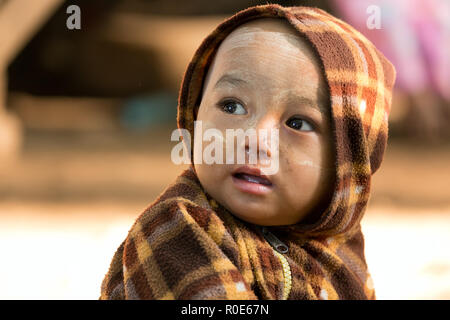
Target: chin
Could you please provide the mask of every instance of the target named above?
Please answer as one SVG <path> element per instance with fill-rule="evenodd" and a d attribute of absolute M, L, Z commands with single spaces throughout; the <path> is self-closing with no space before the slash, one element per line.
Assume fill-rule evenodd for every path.
<path fill-rule="evenodd" d="M 228 203 L 226 207 L 236 217 L 242 220 L 256 225 L 267 226 L 279 226 L 290 225 L 298 223 L 301 217 L 295 216 L 290 216 L 282 215 L 283 210 L 281 211 L 274 208 L 266 204 L 262 203 L 255 205 L 249 204 L 248 202 L 243 204 L 239 203 Z"/>
<path fill-rule="evenodd" d="M 237 211 L 232 208 L 236 206 L 230 206 L 229 210 L 234 216 L 242 220 L 252 224 L 260 225 L 264 226 L 277 225 L 276 220 L 274 216 L 270 215 L 270 210 L 268 213 L 267 207 L 263 209 L 261 208 L 256 209 L 255 207 L 251 208 L 248 206 L 237 206 L 238 207 Z"/>

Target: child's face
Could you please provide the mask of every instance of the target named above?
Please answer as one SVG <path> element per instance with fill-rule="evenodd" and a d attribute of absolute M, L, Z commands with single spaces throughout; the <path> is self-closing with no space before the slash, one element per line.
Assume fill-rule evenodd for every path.
<path fill-rule="evenodd" d="M 329 116 L 327 115 L 328 95 L 318 62 L 308 44 L 296 34 L 295 30 L 285 22 L 274 19 L 258 19 L 245 24 L 234 30 L 221 45 L 208 72 L 204 86 L 202 99 L 196 121 L 202 120 L 203 131 L 209 128 L 217 128 L 225 138 L 225 129 L 265 129 L 269 132 L 273 129 L 279 129 L 279 169 L 276 174 L 268 176 L 271 185 L 263 185 L 244 180 L 242 176 L 235 176 L 233 171 L 245 165 L 241 164 L 195 164 L 196 171 L 202 185 L 209 194 L 239 218 L 251 223 L 261 225 L 286 225 L 308 220 L 328 207 L 334 184 L 335 168 Z M 261 164 L 250 164 L 246 163 L 250 167 L 261 168 Z"/>

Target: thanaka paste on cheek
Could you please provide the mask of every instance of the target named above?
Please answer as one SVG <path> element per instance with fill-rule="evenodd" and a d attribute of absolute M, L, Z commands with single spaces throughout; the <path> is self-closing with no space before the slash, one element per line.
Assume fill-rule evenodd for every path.
<path fill-rule="evenodd" d="M 314 163 L 310 160 L 303 160 L 295 163 L 297 164 L 297 165 L 310 167 L 312 168 L 316 168 L 320 169 L 324 168 Z"/>

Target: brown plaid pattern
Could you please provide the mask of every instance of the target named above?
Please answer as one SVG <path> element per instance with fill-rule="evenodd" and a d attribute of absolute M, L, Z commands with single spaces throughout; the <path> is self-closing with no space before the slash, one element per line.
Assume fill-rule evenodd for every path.
<path fill-rule="evenodd" d="M 205 74 L 220 43 L 238 25 L 250 20 L 265 17 L 285 19 L 311 44 L 321 61 L 330 93 L 332 124 L 336 157 L 336 183 L 333 198 L 328 208 L 314 224 L 272 227 L 272 232 L 290 247 L 285 255 L 292 272 L 292 288 L 288 299 L 375 299 L 375 294 L 364 256 L 364 239 L 359 225 L 369 200 L 371 175 L 380 167 L 388 136 L 388 119 L 395 76 L 395 68 L 364 36 L 344 22 L 317 8 L 299 7 L 284 7 L 272 4 L 247 8 L 221 23 L 202 43 L 189 65 L 181 86 L 178 107 L 178 127 L 189 129 L 193 138 L 193 127 Z M 137 220 L 114 256 L 109 271 L 102 284 L 100 299 L 282 299 L 283 274 L 280 262 L 257 228 L 235 217 L 206 194 L 192 167 L 179 176 Z"/>

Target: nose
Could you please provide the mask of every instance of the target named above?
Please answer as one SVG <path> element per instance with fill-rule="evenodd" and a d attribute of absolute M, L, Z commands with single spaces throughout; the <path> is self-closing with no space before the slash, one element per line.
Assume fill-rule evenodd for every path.
<path fill-rule="evenodd" d="M 260 117 L 257 121 L 255 127 L 256 133 L 257 149 L 256 151 L 258 155 L 267 155 L 268 159 L 272 157 L 272 145 L 270 144 L 272 135 L 274 131 L 279 129 L 279 117 L 274 113 L 267 113 Z M 251 139 L 246 139 L 245 146 L 245 150 L 246 154 L 250 154 L 250 147 L 249 140 Z"/>

